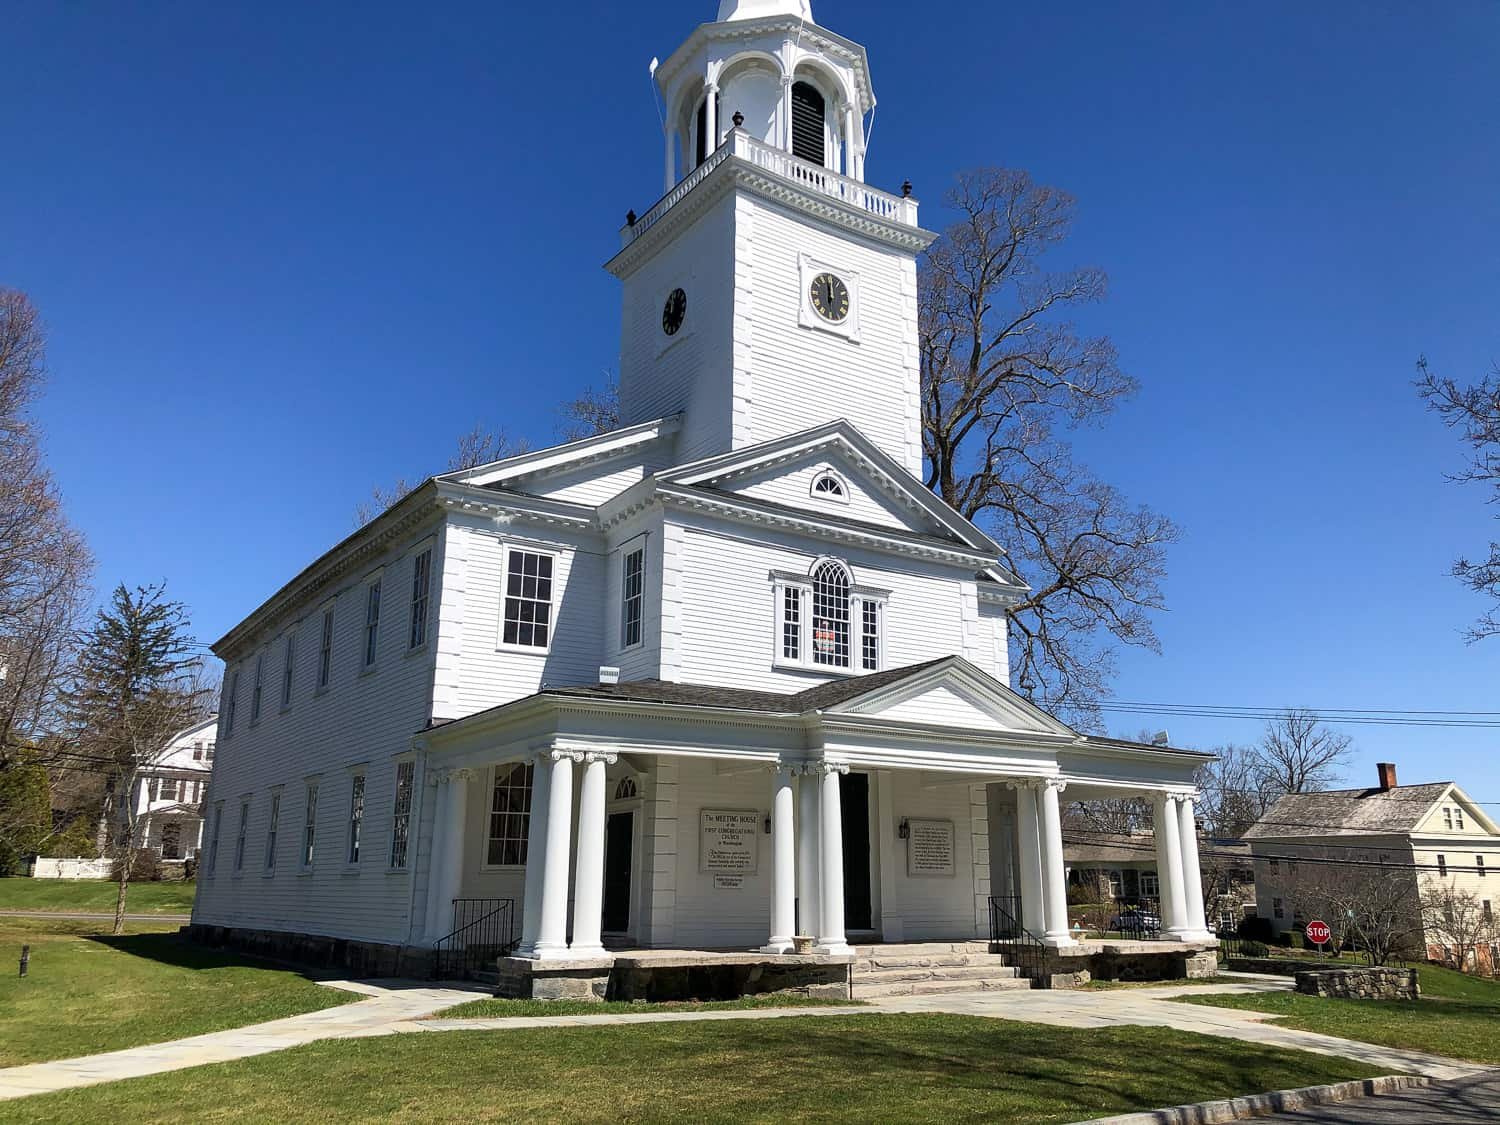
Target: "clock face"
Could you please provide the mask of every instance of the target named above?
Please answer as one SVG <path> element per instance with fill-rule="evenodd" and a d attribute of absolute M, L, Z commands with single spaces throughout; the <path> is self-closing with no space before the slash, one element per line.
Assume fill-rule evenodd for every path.
<path fill-rule="evenodd" d="M 662 317 L 662 327 L 665 334 L 669 336 L 675 335 L 680 329 L 684 321 L 687 303 L 687 297 L 685 291 L 681 288 L 676 288 L 671 292 L 664 305 Z"/>
<path fill-rule="evenodd" d="M 819 316 L 832 323 L 842 322 L 849 315 L 850 301 L 848 288 L 842 280 L 833 274 L 825 272 L 817 275 L 813 280 L 810 287 L 810 297 L 812 306 Z"/>

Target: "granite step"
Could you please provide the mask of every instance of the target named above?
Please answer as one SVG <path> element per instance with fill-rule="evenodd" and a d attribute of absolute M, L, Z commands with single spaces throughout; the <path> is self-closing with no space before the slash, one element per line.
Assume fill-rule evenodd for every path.
<path fill-rule="evenodd" d="M 855 973 L 904 968 L 956 968 L 986 965 L 990 966 L 1005 965 L 1006 961 L 1001 955 L 986 953 L 889 954 L 881 953 L 854 961 L 853 969 Z"/>
<path fill-rule="evenodd" d="M 923 967 L 917 966 L 890 968 L 871 971 L 856 972 L 853 977 L 854 984 L 869 983 L 875 984 L 909 981 L 928 981 L 935 980 L 958 981 L 1015 978 L 1018 971 L 1013 967 L 998 963 L 980 965 Z"/>
<path fill-rule="evenodd" d="M 864 944 L 855 944 L 854 949 L 857 957 L 882 956 L 931 955 L 973 953 L 989 953 L 991 944 L 987 941 L 973 940 L 960 941 Z"/>
<path fill-rule="evenodd" d="M 1011 976 L 990 976 L 981 978 L 953 980 L 943 979 L 873 982 L 857 976 L 852 983 L 852 998 L 858 1000 L 875 999 L 885 997 L 983 991 L 1027 990 L 1032 987 L 1030 979 Z"/>

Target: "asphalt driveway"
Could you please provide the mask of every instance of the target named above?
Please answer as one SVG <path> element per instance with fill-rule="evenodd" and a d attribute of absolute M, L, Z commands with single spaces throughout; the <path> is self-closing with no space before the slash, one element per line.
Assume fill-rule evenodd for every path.
<path fill-rule="evenodd" d="M 1303 1125 L 1492 1125 L 1500 1120 L 1500 1074 L 1489 1074 L 1473 1078 L 1437 1083 L 1425 1089 L 1415 1089 L 1254 1119 L 1259 1122 L 1299 1123 Z"/>

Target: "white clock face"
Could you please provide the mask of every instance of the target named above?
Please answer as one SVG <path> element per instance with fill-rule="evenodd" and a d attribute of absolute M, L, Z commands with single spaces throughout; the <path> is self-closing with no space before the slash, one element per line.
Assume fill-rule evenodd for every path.
<path fill-rule="evenodd" d="M 848 318 L 850 307 L 849 291 L 844 281 L 833 273 L 824 272 L 818 274 L 811 283 L 809 295 L 813 310 L 825 320 L 831 323 L 840 323 Z"/>

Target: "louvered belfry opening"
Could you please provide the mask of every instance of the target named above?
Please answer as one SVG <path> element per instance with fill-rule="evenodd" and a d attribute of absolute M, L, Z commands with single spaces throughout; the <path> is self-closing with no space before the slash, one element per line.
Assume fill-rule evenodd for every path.
<path fill-rule="evenodd" d="M 695 143 L 694 166 L 700 164 L 710 156 L 716 146 L 712 144 L 708 135 L 707 104 L 706 96 L 699 104 L 694 120 L 695 132 Z M 716 93 L 715 98 L 715 117 L 718 118 L 719 99 Z"/>
<path fill-rule="evenodd" d="M 792 88 L 792 151 L 794 156 L 821 165 L 826 164 L 825 145 L 825 98 L 815 87 L 806 82 L 796 82 Z"/>

